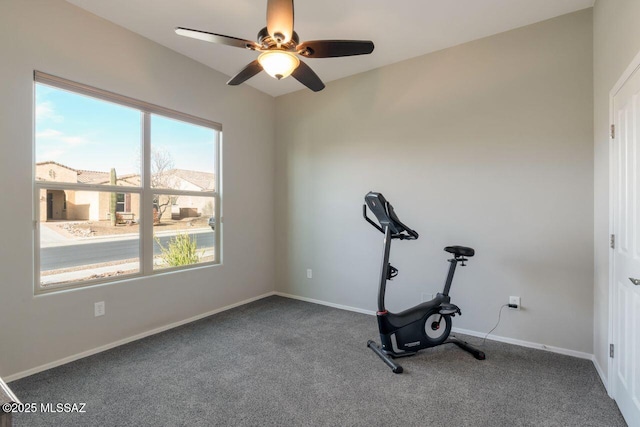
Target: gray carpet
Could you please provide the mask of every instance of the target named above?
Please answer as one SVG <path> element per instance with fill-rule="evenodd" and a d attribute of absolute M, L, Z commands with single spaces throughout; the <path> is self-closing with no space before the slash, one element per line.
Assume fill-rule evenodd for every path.
<path fill-rule="evenodd" d="M 21 414 L 14 417 L 15 426 L 212 426 L 216 425 L 285 426 L 325 425 L 330 426 L 439 426 L 625 426 L 614 402 L 610 400 L 590 361 L 489 341 L 483 349 L 487 354 L 487 360 L 479 361 L 452 345 L 422 351 L 419 355 L 401 360 L 406 372 L 395 376 L 366 345 L 367 339 L 377 338 L 377 325 L 374 317 L 278 297 L 271 297 L 14 382 L 10 385 L 23 402 L 86 402 L 86 414 Z"/>

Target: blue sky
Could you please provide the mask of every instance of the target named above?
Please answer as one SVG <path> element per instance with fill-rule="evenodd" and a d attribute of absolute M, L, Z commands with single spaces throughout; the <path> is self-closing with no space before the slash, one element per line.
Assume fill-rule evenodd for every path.
<path fill-rule="evenodd" d="M 75 169 L 102 171 L 108 172 L 114 166 L 119 176 L 132 173 L 140 173 L 141 131 L 141 113 L 136 110 L 36 83 L 36 115 L 35 128 L 36 150 L 36 162 L 55 161 Z M 176 168 L 213 172 L 215 159 L 214 145 L 215 131 L 210 129 L 154 115 L 151 121 L 151 137 L 152 149 L 166 151 L 171 155 Z"/>

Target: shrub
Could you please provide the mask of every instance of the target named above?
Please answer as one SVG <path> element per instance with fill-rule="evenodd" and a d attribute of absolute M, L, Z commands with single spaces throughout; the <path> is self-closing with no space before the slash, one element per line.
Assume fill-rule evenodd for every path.
<path fill-rule="evenodd" d="M 192 237 L 188 234 L 184 233 L 180 233 L 171 238 L 165 247 L 161 244 L 159 239 L 157 236 L 155 239 L 161 250 L 161 258 L 167 266 L 172 267 L 194 264 L 199 262 L 204 251 L 198 254 L 197 247 L 197 239 Z"/>

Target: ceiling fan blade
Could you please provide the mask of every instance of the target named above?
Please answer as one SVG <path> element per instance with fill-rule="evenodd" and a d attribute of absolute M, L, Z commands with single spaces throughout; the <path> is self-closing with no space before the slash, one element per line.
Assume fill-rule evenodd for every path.
<path fill-rule="evenodd" d="M 229 36 L 212 33 L 208 32 L 180 27 L 175 28 L 176 34 L 209 42 L 247 49 L 255 50 L 259 49 L 259 45 L 254 42 Z"/>
<path fill-rule="evenodd" d="M 255 60 L 250 63 L 237 74 L 228 81 L 226 85 L 238 85 L 244 82 L 259 73 L 263 68 L 258 61 L 259 60 Z"/>
<path fill-rule="evenodd" d="M 300 44 L 295 48 L 302 56 L 310 58 L 316 58 L 339 57 L 369 54 L 374 50 L 374 44 L 370 41 L 344 40 L 320 40 L 318 41 L 308 41 Z"/>
<path fill-rule="evenodd" d="M 294 9 L 293 0 L 268 0 L 267 5 L 267 30 L 272 39 L 279 43 L 286 43 L 290 41 L 293 35 L 294 15 Z"/>
<path fill-rule="evenodd" d="M 325 88 L 325 85 L 312 69 L 307 65 L 303 62 L 301 60 L 299 66 L 295 69 L 291 75 L 297 80 L 301 83 L 306 86 L 313 91 L 316 92 L 320 91 Z"/>

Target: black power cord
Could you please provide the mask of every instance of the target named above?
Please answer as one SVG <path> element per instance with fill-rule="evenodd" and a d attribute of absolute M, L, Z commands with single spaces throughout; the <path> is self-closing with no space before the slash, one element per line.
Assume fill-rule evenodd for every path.
<path fill-rule="evenodd" d="M 501 316 L 502 310 L 506 307 L 513 308 L 517 308 L 518 306 L 514 304 L 505 304 L 501 306 L 499 311 L 498 320 L 494 327 L 485 335 L 483 339 L 481 344 L 477 345 L 480 346 L 484 346 L 487 338 L 499 325 L 501 320 Z"/>

